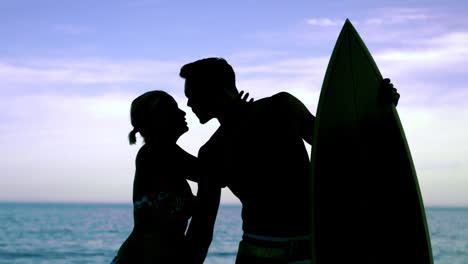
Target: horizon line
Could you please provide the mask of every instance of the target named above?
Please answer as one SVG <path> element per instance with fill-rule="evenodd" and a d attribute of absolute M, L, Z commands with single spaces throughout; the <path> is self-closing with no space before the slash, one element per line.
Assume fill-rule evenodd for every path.
<path fill-rule="evenodd" d="M 87 205 L 85 204 L 92 205 L 127 205 L 129 206 L 133 204 L 131 202 L 115 201 L 36 201 L 14 200 L 0 200 L 0 204 L 8 204 L 6 203 L 15 204 L 59 204 L 82 205 Z M 428 208 L 468 208 L 468 204 L 428 204 L 423 207 Z M 219 206 L 242 206 L 242 204 L 237 202 L 221 202 Z"/>

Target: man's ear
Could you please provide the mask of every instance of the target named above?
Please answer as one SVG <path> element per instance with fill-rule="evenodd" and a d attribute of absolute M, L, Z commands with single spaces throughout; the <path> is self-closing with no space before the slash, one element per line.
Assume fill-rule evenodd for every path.
<path fill-rule="evenodd" d="M 228 88 L 223 87 L 222 92 L 222 97 L 226 98 L 224 99 L 230 101 L 237 99 L 238 97 L 239 99 L 239 95 L 238 91 L 237 93 L 231 89 L 226 89 Z"/>

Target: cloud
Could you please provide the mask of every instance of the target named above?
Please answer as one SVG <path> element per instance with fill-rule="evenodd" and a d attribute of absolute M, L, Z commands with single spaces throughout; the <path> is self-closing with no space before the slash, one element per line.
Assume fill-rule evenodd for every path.
<path fill-rule="evenodd" d="M 231 54 L 227 57 L 226 58 L 229 62 L 231 65 L 235 65 L 237 62 L 248 63 L 246 62 L 253 63 L 257 62 L 260 60 L 265 61 L 269 61 L 273 58 L 284 57 L 290 56 L 289 52 L 284 51 L 280 51 L 261 49 L 256 50 L 252 49 L 253 50 L 245 50 Z"/>
<path fill-rule="evenodd" d="M 432 9 L 418 8 L 379 8 L 368 11 L 364 14 L 365 18 L 360 18 L 353 20 L 353 24 L 360 25 L 369 25 L 378 26 L 389 25 L 396 26 L 394 25 L 413 23 L 425 23 L 431 20 L 433 20 L 440 16 L 440 11 Z"/>
<path fill-rule="evenodd" d="M 383 8 L 375 10 L 380 14 L 378 17 L 369 18 L 359 22 L 365 24 L 378 24 L 376 25 L 385 24 L 400 24 L 417 21 L 424 21 L 435 17 L 431 14 L 436 11 L 431 9 L 415 8 Z"/>
<path fill-rule="evenodd" d="M 390 25 L 401 24 L 418 21 L 424 21 L 430 19 L 434 17 L 429 13 L 433 10 L 427 9 L 423 9 L 417 8 L 413 9 L 409 8 L 382 8 L 380 9 L 376 9 L 369 12 L 365 15 L 372 14 L 372 16 L 365 18 L 351 19 L 351 22 L 356 25 L 383 25 L 385 24 Z M 309 25 L 324 27 L 335 26 L 342 26 L 347 18 L 342 18 L 311 18 L 306 20 Z"/>
<path fill-rule="evenodd" d="M 333 26 L 342 25 L 344 22 L 344 20 L 333 19 L 327 18 L 311 18 L 313 19 L 308 19 L 307 22 L 309 25 L 320 26 L 326 26 L 324 27 Z"/>
<path fill-rule="evenodd" d="M 443 8 L 377 8 L 373 9 L 368 9 L 349 15 L 338 15 L 331 17 L 318 17 L 306 19 L 306 24 L 302 23 L 299 30 L 296 29 L 290 32 L 284 34 L 287 39 L 297 39 L 297 42 L 306 45 L 314 45 L 322 47 L 325 45 L 333 45 L 346 18 L 349 18 L 351 22 L 356 28 L 366 42 L 383 46 L 403 46 L 421 38 L 425 39 L 449 32 L 458 31 L 464 31 L 468 25 L 462 18 L 463 14 L 459 15 Z M 281 36 L 275 36 L 279 41 L 283 41 Z"/>
<path fill-rule="evenodd" d="M 0 79 L 2 79 L 2 83 L 0 83 L 0 92 L 4 94 L 45 93 L 75 94 L 86 93 L 103 93 L 111 89 L 118 90 L 139 87 L 143 87 L 147 90 L 156 89 L 165 89 L 173 87 L 177 87 L 181 85 L 181 80 L 178 75 L 180 67 L 182 63 L 159 61 L 116 61 L 100 59 L 79 59 L 77 60 L 46 60 L 28 61 L 20 63 L 16 63 L 0 62 Z"/>
<path fill-rule="evenodd" d="M 372 54 L 384 76 L 392 79 L 403 95 L 402 103 L 422 105 L 430 104 L 439 106 L 451 103 L 451 104 L 464 105 L 468 103 L 467 87 L 464 83 L 464 77 L 468 72 L 468 31 L 463 31 L 450 32 L 417 38 L 406 45 L 399 47 L 386 40 L 385 45 L 370 44 Z M 273 56 L 267 61 L 236 61 L 235 67 L 238 77 L 239 89 L 250 90 L 251 95 L 257 98 L 267 96 L 273 92 L 284 90 L 308 91 L 306 93 L 317 92 L 320 88 L 330 56 L 313 56 L 297 58 L 286 58 L 279 56 Z M 368 38 L 377 37 L 375 31 L 363 36 L 366 43 Z M 315 105 L 310 101 L 308 105 Z"/>
<path fill-rule="evenodd" d="M 306 74 L 309 75 L 313 75 L 318 74 L 323 72 L 322 66 L 327 62 L 327 57 L 308 57 L 306 58 L 290 58 L 257 65 L 253 63 L 249 65 L 241 66 L 237 67 L 236 72 L 243 74 L 255 74 L 262 73 L 286 75 L 287 74 L 302 75 Z"/>
<path fill-rule="evenodd" d="M 397 79 L 403 80 L 405 85 L 408 89 L 419 90 L 419 94 L 420 102 L 428 102 L 424 99 L 429 95 L 433 95 L 431 104 L 439 102 L 444 103 L 451 99 L 453 103 L 460 102 L 466 104 L 467 94 L 467 88 L 464 82 L 464 77 L 468 72 L 467 64 L 468 66 L 468 32 L 452 32 L 425 41 L 421 40 L 418 44 L 408 48 L 400 49 L 389 49 L 378 52 L 374 52 L 374 57 L 384 75 Z"/>
<path fill-rule="evenodd" d="M 398 87 L 402 89 L 403 98 L 402 103 L 406 103 L 422 105 L 435 104 L 439 106 L 447 104 L 466 105 L 467 101 L 466 87 L 463 80 L 468 71 L 468 34 L 466 21 L 462 22 L 460 14 L 443 8 L 438 9 L 430 8 L 381 8 L 366 11 L 355 19 L 350 19 L 367 45 L 384 76 L 392 78 Z M 338 30 L 321 29 L 313 26 L 307 35 L 300 32 L 303 42 L 333 46 L 339 34 Z"/>
<path fill-rule="evenodd" d="M 74 35 L 79 35 L 81 34 L 93 32 L 94 30 L 88 27 L 84 26 L 68 24 L 57 24 L 53 26 L 54 30 L 64 33 Z"/>
<path fill-rule="evenodd" d="M 167 91 L 177 96 L 183 96 L 183 81 L 178 75 L 180 67 L 184 63 L 174 62 L 149 61 L 112 61 L 100 59 L 86 59 L 82 60 L 53 60 L 31 61 L 13 64 L 4 62 L 0 64 L 0 77 L 2 81 L 0 85 L 0 93 L 10 96 L 21 95 L 32 95 L 36 94 L 84 96 L 88 95 L 93 96 L 114 92 L 118 93 L 135 91 L 142 92 L 146 90 L 159 89 Z M 226 57 L 234 66 L 238 77 L 239 87 L 254 88 L 253 92 L 257 98 L 270 95 L 268 91 L 275 91 L 274 86 L 278 91 L 295 87 L 294 89 L 305 89 L 311 85 L 319 87 L 326 68 L 328 57 L 289 58 L 278 60 L 277 57 L 284 58 L 283 53 L 264 52 L 257 55 L 251 52 L 242 57 L 238 54 Z M 268 56 L 266 60 L 257 60 Z"/>

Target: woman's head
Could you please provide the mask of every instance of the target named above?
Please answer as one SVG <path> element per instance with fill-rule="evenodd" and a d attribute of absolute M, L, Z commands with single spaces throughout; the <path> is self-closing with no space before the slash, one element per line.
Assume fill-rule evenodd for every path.
<path fill-rule="evenodd" d="M 175 100 L 170 95 L 163 91 L 151 91 L 143 94 L 133 100 L 130 111 L 131 123 L 134 128 L 128 135 L 130 144 L 134 144 L 136 141 L 136 133 L 139 133 L 145 140 L 147 142 L 155 139 L 164 141 L 165 140 L 176 140 L 188 130 L 187 124 L 185 121 L 185 112 L 179 109 Z"/>

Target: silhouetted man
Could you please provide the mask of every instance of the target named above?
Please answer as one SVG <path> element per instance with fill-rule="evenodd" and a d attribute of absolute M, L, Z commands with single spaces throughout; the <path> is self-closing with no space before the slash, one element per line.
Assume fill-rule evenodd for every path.
<path fill-rule="evenodd" d="M 203 209 L 194 216 L 188 232 L 189 240 L 196 241 L 197 252 L 201 259 L 205 258 L 212 236 L 213 228 L 220 197 L 220 188 L 227 186 L 242 202 L 243 235 L 236 263 L 248 263 L 253 260 L 278 261 L 286 260 L 290 261 L 307 259 L 309 251 L 308 242 L 310 221 L 309 168 L 309 159 L 303 140 L 311 144 L 314 117 L 300 101 L 293 96 L 285 92 L 251 103 L 242 102 L 235 84 L 235 75 L 233 69 L 224 59 L 208 58 L 191 63 L 182 67 L 180 74 L 185 80 L 185 93 L 188 99 L 188 104 L 203 125 L 214 117 L 220 121 L 220 127 L 200 150 L 198 156 L 204 170 L 198 193 Z"/>
<path fill-rule="evenodd" d="M 311 220 L 310 211 L 311 205 L 309 177 L 310 164 L 304 141 L 311 144 L 315 117 L 308 110 L 296 97 L 284 92 L 248 104 L 240 98 L 235 82 L 235 75 L 233 69 L 223 58 L 207 58 L 183 66 L 179 75 L 185 79 L 185 93 L 188 99 L 188 104 L 203 125 L 213 118 L 219 119 L 220 127 L 200 150 L 198 157 L 203 169 L 199 185 L 198 196 L 201 208 L 193 217 L 187 235 L 192 253 L 197 258 L 194 262 L 203 262 L 212 238 L 214 224 L 220 200 L 220 189 L 227 186 L 242 202 L 243 237 L 240 243 L 236 263 L 271 263 L 306 262 L 310 257 L 309 241 Z"/>

